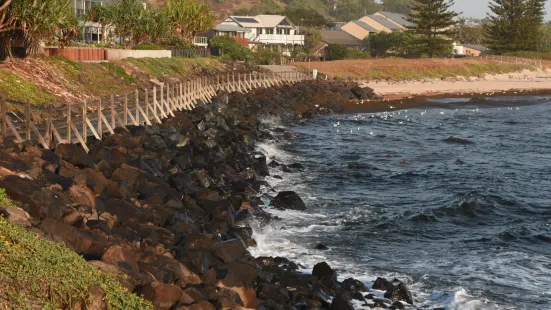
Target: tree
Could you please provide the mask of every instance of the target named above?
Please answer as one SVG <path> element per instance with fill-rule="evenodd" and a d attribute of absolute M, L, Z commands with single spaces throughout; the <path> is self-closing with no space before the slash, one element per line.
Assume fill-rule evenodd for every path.
<path fill-rule="evenodd" d="M 540 34 L 541 38 L 540 43 L 537 49 L 538 52 L 542 52 L 546 53 L 551 52 L 551 25 L 549 24 L 545 24 L 541 26 L 540 30 Z"/>
<path fill-rule="evenodd" d="M 412 2 L 412 0 L 383 0 L 382 3 L 382 9 L 385 11 L 394 12 L 404 14 L 410 14 L 411 12 L 410 6 Z"/>
<path fill-rule="evenodd" d="M 166 0 L 166 12 L 170 28 L 184 40 L 191 41 L 198 33 L 206 31 L 213 27 L 214 23 L 214 18 L 210 10 L 210 8 L 205 2 L 198 2 L 195 0 Z"/>
<path fill-rule="evenodd" d="M 419 53 L 426 54 L 431 58 L 435 55 L 446 54 L 451 53 L 452 47 L 450 38 L 453 34 L 452 26 L 457 23 L 453 20 L 459 14 L 449 9 L 454 4 L 453 0 L 414 0 L 411 8 L 412 12 L 408 16 L 408 21 L 412 22 L 413 26 L 407 27 L 414 33 L 418 35 L 415 43 Z"/>
<path fill-rule="evenodd" d="M 8 31 L 5 29 L 8 29 L 12 21 L 12 19 L 7 13 L 7 9 L 10 4 L 12 0 L 0 0 L 0 32 Z"/>
<path fill-rule="evenodd" d="M 522 51 L 536 50 L 541 40 L 541 33 L 539 30 L 543 20 L 545 0 L 494 0 L 490 5 L 489 23 L 484 27 L 487 35 L 486 42 L 493 51 L 497 52 Z"/>
<path fill-rule="evenodd" d="M 331 61 L 334 60 L 341 60 L 347 58 L 348 54 L 348 47 L 344 45 L 336 44 L 329 44 L 326 49 L 326 59 Z"/>
<path fill-rule="evenodd" d="M 483 26 L 482 21 L 470 18 L 460 17 L 454 29 L 455 29 L 452 37 L 454 41 L 459 42 L 463 44 L 483 44 L 485 39 L 485 34 Z"/>
<path fill-rule="evenodd" d="M 144 18 L 147 13 L 142 4 L 136 0 L 120 0 L 119 2 L 115 2 L 108 6 L 107 10 L 111 11 L 110 21 L 115 28 L 116 32 L 119 36 L 122 44 L 128 47 L 130 43 L 135 45 L 141 35 L 139 28 Z"/>
<path fill-rule="evenodd" d="M 29 0 L 17 0 L 10 3 L 4 2 L 3 8 L 1 12 L 2 19 L 9 19 L 9 26 L 5 27 L 5 20 L 3 23 L 2 34 L 0 37 L 0 59 L 4 59 L 10 57 L 12 44 L 14 42 L 21 47 L 23 56 L 35 54 L 40 52 L 40 43 L 45 40 L 52 40 L 63 42 L 68 41 L 68 37 L 76 36 L 76 17 L 73 13 L 71 6 L 71 0 L 47 0 L 43 1 Z"/>
<path fill-rule="evenodd" d="M 168 21 L 166 14 L 160 10 L 156 9 L 149 9 L 144 16 L 141 25 L 140 23 L 141 28 L 140 28 L 142 36 L 145 36 L 148 41 L 155 44 L 165 37 L 169 30 Z"/>
<path fill-rule="evenodd" d="M 415 55 L 415 47 L 414 43 L 417 38 L 416 35 L 410 32 L 393 32 L 389 33 L 383 32 L 372 34 L 364 40 L 367 41 L 371 51 L 371 55 L 375 57 L 388 56 L 393 55 L 403 57 L 410 57 Z"/>

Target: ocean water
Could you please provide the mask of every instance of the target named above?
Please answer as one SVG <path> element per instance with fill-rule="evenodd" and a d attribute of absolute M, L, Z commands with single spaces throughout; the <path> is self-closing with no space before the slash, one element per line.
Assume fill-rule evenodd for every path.
<path fill-rule="evenodd" d="M 542 96 L 475 99 L 436 99 L 447 105 L 445 109 L 413 109 L 371 114 L 337 114 L 320 117 L 285 127 L 295 138 L 267 141 L 259 146 L 271 159 L 283 163 L 301 163 L 305 168 L 303 172 L 285 173 L 275 167 L 270 173 L 284 178 L 266 178 L 276 191 L 293 189 L 302 197 L 308 208 L 305 212 L 267 210 L 280 218 L 263 227 L 255 227 L 255 235 L 260 247 L 251 250 L 254 255 L 285 256 L 301 264 L 306 272 L 317 262 L 325 261 L 338 270 L 340 280 L 350 277 L 360 279 L 370 286 L 377 276 L 400 279 L 406 282 L 413 293 L 416 307 L 427 309 L 442 307 L 449 309 L 551 309 L 551 98 Z M 327 251 L 314 250 L 316 243 L 322 243 L 329 247 Z M 266 188 L 264 199 L 267 205 L 273 192 Z"/>

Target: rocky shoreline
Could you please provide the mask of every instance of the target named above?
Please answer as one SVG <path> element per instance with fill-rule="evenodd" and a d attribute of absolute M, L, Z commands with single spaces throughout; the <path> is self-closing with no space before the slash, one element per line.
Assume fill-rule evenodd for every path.
<path fill-rule="evenodd" d="M 414 301 L 405 284 L 397 280 L 377 279 L 371 289 L 380 290 L 384 298 L 368 293 L 363 282 L 353 279 L 337 280 L 337 272 L 323 261 L 315 265 L 312 274 L 301 273 L 297 264 L 282 257 L 252 257 L 246 248 L 257 246 L 248 223 L 253 219 L 260 221 L 271 221 L 258 194 L 261 187 L 268 186 L 262 177 L 269 175 L 268 159 L 255 149 L 255 142 L 275 138 L 261 121 L 262 117 L 276 116 L 288 122 L 323 114 L 339 112 L 352 99 L 376 99 L 371 90 L 346 81 L 305 82 L 260 90 L 249 93 L 219 94 L 212 104 L 197 107 L 193 111 L 178 113 L 158 126 L 117 128 L 114 135 L 105 134 L 103 141 L 91 140 L 87 155 L 79 145 L 59 145 L 55 151 L 45 150 L 29 143 L 15 144 L 5 139 L 0 150 L 0 186 L 18 206 L 30 215 L 21 214 L 21 210 L 0 207 L 9 221 L 24 226 L 45 238 L 64 243 L 100 270 L 121 275 L 121 283 L 130 291 L 144 296 L 158 309 L 352 309 L 352 303 L 370 308 L 378 307 L 396 309 L 408 308 Z M 272 201 L 272 207 L 303 209 L 307 207 L 294 192 L 279 192 Z M 105 301 L 98 309 L 107 308 Z"/>

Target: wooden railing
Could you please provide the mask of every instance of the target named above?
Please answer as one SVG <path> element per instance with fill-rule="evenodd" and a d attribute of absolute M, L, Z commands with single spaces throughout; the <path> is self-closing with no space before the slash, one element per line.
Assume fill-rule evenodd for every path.
<path fill-rule="evenodd" d="M 89 135 L 101 140 L 104 132 L 114 133 L 115 127 L 124 127 L 128 125 L 152 125 L 156 123 L 161 123 L 162 119 L 173 116 L 175 111 L 190 110 L 199 104 L 207 104 L 212 102 L 212 98 L 220 91 L 245 93 L 254 89 L 270 87 L 312 79 L 312 73 L 303 71 L 271 73 L 259 72 L 245 74 L 237 73 L 198 78 L 181 83 L 159 85 L 150 89 L 136 90 L 132 93 L 121 96 L 111 96 L 94 101 L 87 101 L 81 104 L 67 104 L 57 107 L 50 105 L 44 107 L 31 105 L 30 101 L 24 103 L 8 99 L 5 94 L 0 94 L 0 134 L 4 137 L 11 137 L 17 142 L 36 141 L 47 149 L 54 148 L 59 143 L 79 143 L 88 152 L 87 142 Z"/>
<path fill-rule="evenodd" d="M 483 55 L 481 56 L 475 57 L 476 59 L 483 60 L 487 60 L 507 63 L 524 64 L 540 67 L 542 66 L 542 61 L 539 59 L 522 58 L 516 57 L 505 56 L 497 55 Z"/>

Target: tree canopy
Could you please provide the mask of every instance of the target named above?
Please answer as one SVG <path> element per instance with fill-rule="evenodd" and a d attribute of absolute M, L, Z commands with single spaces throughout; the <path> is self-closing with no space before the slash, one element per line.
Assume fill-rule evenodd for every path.
<path fill-rule="evenodd" d="M 210 7 L 204 2 L 198 2 L 195 0 L 166 0 L 166 13 L 170 27 L 174 32 L 178 33 L 181 38 L 185 40 L 191 40 L 197 33 L 209 30 L 214 26 L 214 18 L 210 10 Z"/>
<path fill-rule="evenodd" d="M 412 32 L 418 35 L 415 43 L 417 49 L 421 54 L 425 54 L 431 58 L 436 55 L 447 54 L 451 53 L 452 48 L 451 36 L 454 34 L 453 27 L 456 23 L 453 19 L 459 14 L 449 9 L 454 4 L 453 0 L 414 0 L 411 6 L 412 11 L 407 19 L 415 25 L 408 27 Z"/>
<path fill-rule="evenodd" d="M 545 0 L 494 0 L 490 5 L 489 23 L 484 27 L 487 33 L 486 42 L 491 49 L 497 52 L 532 51 L 537 50 L 542 38 L 541 26 L 543 21 Z"/>

